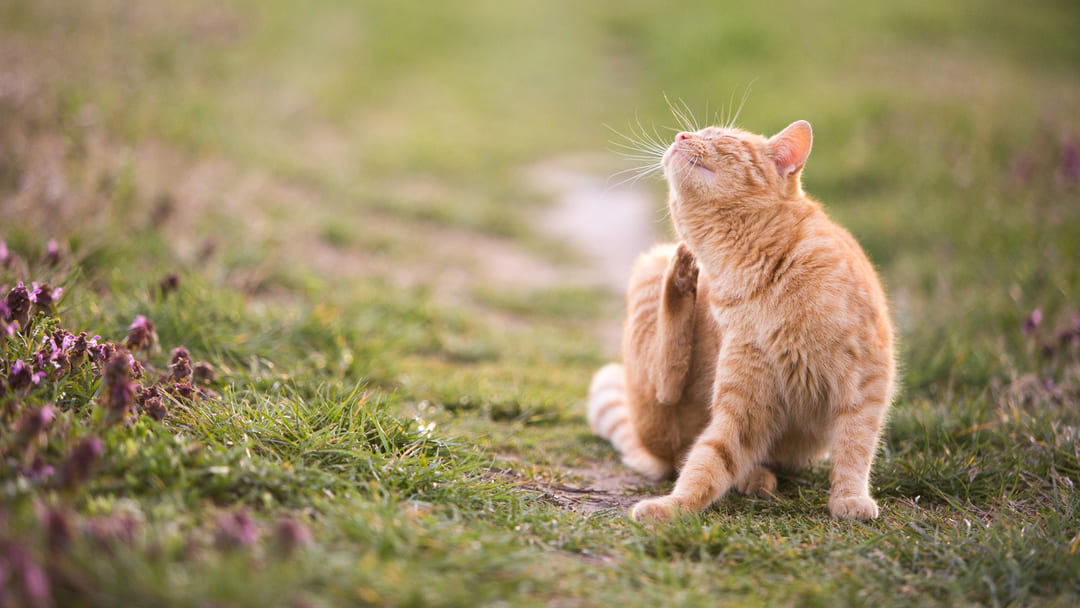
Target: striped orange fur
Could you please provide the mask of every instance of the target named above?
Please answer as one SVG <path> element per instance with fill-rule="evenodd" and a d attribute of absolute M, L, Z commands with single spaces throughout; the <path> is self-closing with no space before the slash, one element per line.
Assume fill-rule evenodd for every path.
<path fill-rule="evenodd" d="M 768 495 L 776 488 L 775 470 L 797 470 L 831 453 L 830 513 L 839 518 L 872 519 L 880 512 L 869 491 L 870 469 L 896 382 L 893 335 L 886 297 L 872 265 L 849 233 L 828 219 L 821 206 L 802 193 L 801 172 L 811 149 L 811 125 L 799 120 L 771 139 L 726 126 L 679 133 L 661 160 L 669 186 L 669 209 L 680 244 L 657 246 L 635 261 L 628 292 L 621 365 L 611 363 L 596 374 L 589 396 L 589 419 L 595 432 L 611 441 L 629 466 L 654 479 L 678 473 L 672 494 L 640 501 L 630 512 L 634 520 L 668 520 L 680 511 L 702 511 L 733 487 L 748 493 Z"/>

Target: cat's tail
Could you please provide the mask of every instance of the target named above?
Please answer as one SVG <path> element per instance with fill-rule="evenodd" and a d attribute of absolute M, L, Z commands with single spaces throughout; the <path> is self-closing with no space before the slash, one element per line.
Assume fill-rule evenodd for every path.
<path fill-rule="evenodd" d="M 654 480 L 662 479 L 669 476 L 673 470 L 671 465 L 660 460 L 647 451 L 642 444 L 633 426 L 627 401 L 625 372 L 622 365 L 615 363 L 609 363 L 596 372 L 590 386 L 587 407 L 587 418 L 594 433 L 611 442 L 613 446 L 620 454 L 625 465 Z"/>

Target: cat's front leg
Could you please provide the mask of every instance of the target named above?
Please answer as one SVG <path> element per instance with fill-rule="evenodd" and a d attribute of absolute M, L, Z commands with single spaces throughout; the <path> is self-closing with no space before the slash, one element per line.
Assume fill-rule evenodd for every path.
<path fill-rule="evenodd" d="M 703 511 L 728 490 L 748 466 L 744 448 L 728 437 L 718 429 L 732 426 L 727 419 L 713 421 L 694 444 L 678 477 L 671 495 L 642 500 L 633 507 L 630 517 L 639 522 L 659 522 L 671 520 L 680 512 L 690 513 Z"/>
<path fill-rule="evenodd" d="M 878 398 L 867 401 L 856 407 L 842 409 L 834 415 L 830 449 L 832 464 L 829 508 L 832 515 L 838 518 L 865 520 L 874 519 L 879 515 L 879 507 L 869 493 L 869 478 L 872 462 L 876 451 L 886 407 L 884 394 Z"/>
<path fill-rule="evenodd" d="M 672 405 L 679 401 L 684 391 L 691 363 L 694 334 L 697 286 L 699 271 L 695 258 L 684 243 L 680 243 L 670 259 L 665 274 L 658 319 L 658 346 L 656 364 L 653 370 L 657 401 L 662 405 Z"/>
<path fill-rule="evenodd" d="M 743 479 L 761 461 L 765 451 L 772 441 L 773 395 L 766 380 L 768 370 L 755 362 L 724 366 L 719 370 L 711 409 L 713 418 L 695 441 L 678 476 L 671 495 L 641 501 L 630 511 L 634 521 L 668 521 L 681 512 L 698 512 L 705 509 L 729 490 L 737 480 Z"/>

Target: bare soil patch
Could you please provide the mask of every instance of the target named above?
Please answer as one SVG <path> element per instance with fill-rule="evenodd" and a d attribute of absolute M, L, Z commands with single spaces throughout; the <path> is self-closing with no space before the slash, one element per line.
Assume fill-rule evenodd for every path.
<path fill-rule="evenodd" d="M 611 461 L 603 462 L 587 462 L 585 466 L 567 468 L 562 471 L 572 478 L 579 479 L 579 483 L 527 481 L 520 484 L 523 488 L 539 492 L 542 498 L 561 508 L 587 515 L 604 511 L 611 511 L 624 514 L 638 501 L 653 494 L 650 489 L 649 482 L 642 477 L 621 467 L 613 457 Z"/>

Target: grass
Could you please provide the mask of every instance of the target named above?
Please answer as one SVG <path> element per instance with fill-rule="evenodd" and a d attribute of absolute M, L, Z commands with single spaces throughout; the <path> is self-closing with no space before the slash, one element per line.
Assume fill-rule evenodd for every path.
<path fill-rule="evenodd" d="M 0 2 L 0 236 L 10 256 L 0 264 L 1 299 L 21 280 L 64 287 L 64 294 L 0 344 L 0 604 L 36 606 L 641 605 L 1074 605 L 1080 595 L 1080 355 L 1075 317 L 1080 301 L 1078 181 L 1080 12 L 1067 3 L 830 3 L 724 7 L 685 2 L 546 2 L 542 7 L 472 0 L 443 7 L 384 2 L 193 2 L 149 8 L 113 0 Z M 637 121 L 666 137 L 675 123 L 663 97 L 682 98 L 699 118 L 727 113 L 750 87 L 738 124 L 766 134 L 805 117 L 817 135 L 804 184 L 864 245 L 888 285 L 901 338 L 904 381 L 873 475 L 883 517 L 862 525 L 826 516 L 827 465 L 781 481 L 776 501 L 729 495 L 707 512 L 654 528 L 635 525 L 621 508 L 639 494 L 664 492 L 629 475 L 582 419 L 584 394 L 592 372 L 613 355 L 603 341 L 620 319 L 620 297 L 595 287 L 543 279 L 588 262 L 532 225 L 546 198 L 525 185 L 528 166 L 599 149 Z M 103 362 L 37 363 L 35 357 L 59 329 L 120 344 L 137 314 L 154 322 L 158 346 L 132 351 L 146 371 L 137 384 L 160 387 L 164 417 L 143 403 L 117 419 Z M 170 381 L 172 350 L 181 346 L 217 371 L 213 379 Z M 619 490 L 590 489 L 599 511 L 578 500 L 601 476 L 623 483 Z M 48 373 L 30 385 L 15 377 L 16 365 Z M 663 184 L 644 184 L 661 211 Z M 514 272 L 492 273 L 512 255 Z M 44 429 L 29 431 L 45 410 Z"/>

